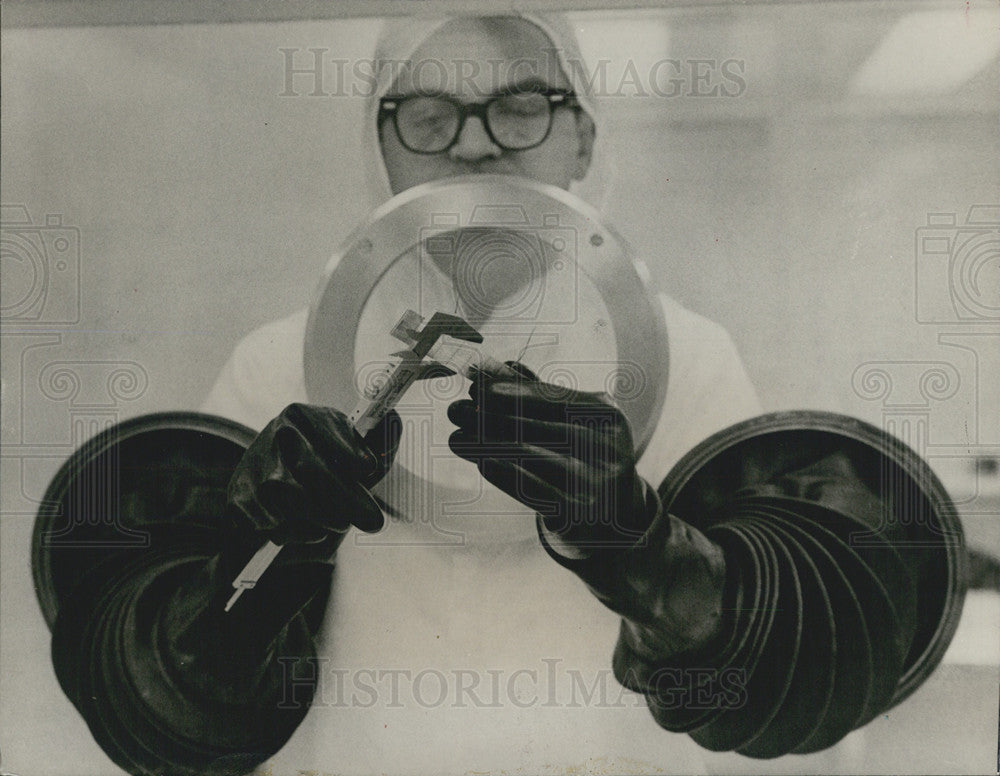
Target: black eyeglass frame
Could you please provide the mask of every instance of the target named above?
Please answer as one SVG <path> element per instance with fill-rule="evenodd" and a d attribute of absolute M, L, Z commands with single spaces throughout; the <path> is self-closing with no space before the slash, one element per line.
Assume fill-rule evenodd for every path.
<path fill-rule="evenodd" d="M 386 119 L 391 117 L 395 133 L 401 144 L 410 152 L 423 155 L 433 155 L 445 153 L 456 145 L 467 120 L 470 115 L 479 118 L 491 142 L 506 151 L 523 151 L 538 147 L 546 141 L 552 130 L 554 111 L 559 107 L 569 107 L 578 111 L 582 108 L 574 92 L 570 89 L 558 88 L 544 88 L 506 91 L 481 102 L 463 102 L 451 95 L 437 94 L 421 94 L 386 96 L 380 99 L 377 124 L 380 128 Z M 449 144 L 440 150 L 429 151 L 412 148 L 405 141 L 398 125 L 398 110 L 401 104 L 407 100 L 422 97 L 433 97 L 453 104 L 458 109 L 459 119 L 455 133 Z M 536 142 L 527 146 L 511 147 L 503 143 L 494 135 L 488 116 L 488 110 L 497 100 L 517 94 L 539 94 L 547 98 L 549 111 L 547 128 L 543 136 Z"/>

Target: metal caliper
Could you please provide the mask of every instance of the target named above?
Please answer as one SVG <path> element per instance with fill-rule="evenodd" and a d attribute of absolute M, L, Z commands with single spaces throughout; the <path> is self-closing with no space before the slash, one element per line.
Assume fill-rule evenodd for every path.
<path fill-rule="evenodd" d="M 411 384 L 419 380 L 455 372 L 473 380 L 481 371 L 499 375 L 513 370 L 485 352 L 479 346 L 483 340 L 482 335 L 461 317 L 439 312 L 434 313 L 427 322 L 415 311 L 408 310 L 391 331 L 392 336 L 407 345 L 407 349 L 391 354 L 397 361 L 386 366 L 383 372 L 372 381 L 372 386 L 347 418 L 359 435 L 364 436 L 379 424 L 402 397 Z M 232 582 L 235 591 L 226 604 L 225 611 L 229 611 L 243 593 L 254 587 L 283 547 L 268 540 L 255 554 Z"/>

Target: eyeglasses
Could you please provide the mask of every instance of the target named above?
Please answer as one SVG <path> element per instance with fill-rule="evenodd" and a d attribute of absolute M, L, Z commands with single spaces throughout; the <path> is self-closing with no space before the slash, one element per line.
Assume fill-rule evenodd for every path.
<path fill-rule="evenodd" d="M 545 141 L 551 131 L 553 112 L 560 106 L 580 108 L 572 91 L 561 89 L 542 89 L 504 93 L 480 103 L 464 103 L 450 96 L 438 95 L 413 95 L 381 98 L 378 125 L 391 115 L 398 139 L 406 149 L 419 154 L 435 154 L 445 152 L 456 144 L 469 115 L 480 119 L 490 140 L 502 149 L 519 151 L 536 147 Z"/>

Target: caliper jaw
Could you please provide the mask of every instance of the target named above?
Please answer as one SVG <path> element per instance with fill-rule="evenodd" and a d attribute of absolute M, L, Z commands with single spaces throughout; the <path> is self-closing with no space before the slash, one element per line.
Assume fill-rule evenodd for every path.
<path fill-rule="evenodd" d="M 435 312 L 422 329 L 417 330 L 424 319 L 413 310 L 407 310 L 390 333 L 393 337 L 405 343 L 418 358 L 423 358 L 436 343 L 439 337 L 448 336 L 461 340 L 478 344 L 483 343 L 483 336 L 465 320 L 457 316 L 441 312 Z"/>

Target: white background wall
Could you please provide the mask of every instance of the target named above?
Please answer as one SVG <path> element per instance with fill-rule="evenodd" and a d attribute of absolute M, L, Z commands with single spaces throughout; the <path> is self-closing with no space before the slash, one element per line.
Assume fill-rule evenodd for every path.
<path fill-rule="evenodd" d="M 86 397 L 55 397 L 40 384 L 42 368 L 56 360 L 85 362 L 104 375 L 123 363 L 139 382 L 134 389 L 95 399 L 123 418 L 158 410 L 197 408 L 233 345 L 254 326 L 307 304 L 327 256 L 366 210 L 358 198 L 357 98 L 284 97 L 283 47 L 325 47 L 344 60 L 369 56 L 375 27 L 361 21 L 8 30 L 3 35 L 2 203 L 26 206 L 36 224 L 57 213 L 65 226 L 79 230 L 79 268 L 50 278 L 46 311 L 38 321 L 4 319 L 3 366 L 2 717 L 3 767 L 24 773 L 93 773 L 107 767 L 50 675 L 46 632 L 32 597 L 27 550 L 32 516 L 46 484 L 75 441 L 70 413 L 88 407 Z M 970 543 L 995 549 L 1000 543 L 990 479 L 971 475 L 973 458 L 1000 450 L 996 318 L 965 326 L 918 322 L 915 312 L 916 232 L 933 212 L 954 212 L 961 223 L 970 205 L 999 203 L 998 61 L 946 92 L 863 99 L 850 95 L 849 78 L 904 8 L 851 4 L 663 15 L 670 32 L 669 57 L 743 60 L 747 90 L 737 98 L 655 97 L 607 100 L 617 171 L 607 214 L 646 259 L 659 286 L 730 329 L 768 410 L 806 407 L 838 411 L 882 423 L 891 404 L 911 404 L 928 419 L 927 454 L 965 499 Z M 924 751 L 915 762 L 871 727 L 828 755 L 790 762 L 788 769 L 926 770 L 991 771 L 996 720 L 995 668 L 952 668 L 952 679 L 918 695 L 904 713 L 931 718 L 941 702 L 969 710 L 946 753 Z M 951 363 L 958 380 L 937 399 L 899 382 L 887 397 L 858 392 L 856 371 L 866 362 L 890 362 L 900 376 L 916 362 Z M 946 331 L 979 332 L 979 355 L 938 341 Z M 5 311 L 20 291 L 4 255 Z M 906 730 L 911 746 L 921 746 L 917 722 L 883 731 L 886 738 Z M 718 760 L 724 771 L 754 768 L 746 759 Z M 55 310 L 66 314 L 70 325 L 44 325 Z M 996 262 L 983 279 L 999 295 Z"/>

